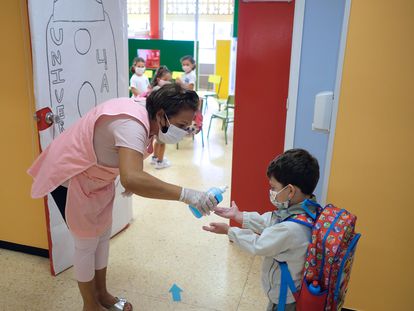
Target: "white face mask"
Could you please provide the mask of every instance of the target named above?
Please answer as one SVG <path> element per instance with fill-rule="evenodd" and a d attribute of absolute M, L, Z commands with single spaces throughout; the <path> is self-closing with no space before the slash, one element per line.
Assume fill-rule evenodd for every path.
<path fill-rule="evenodd" d="M 146 68 L 144 67 L 135 67 L 135 72 L 137 75 L 141 75 L 144 74 Z"/>
<path fill-rule="evenodd" d="M 160 79 L 158 82 L 158 86 L 162 87 L 163 86 L 167 84 L 171 84 L 171 82 L 169 81 Z"/>
<path fill-rule="evenodd" d="M 271 189 L 269 190 L 269 194 L 270 200 L 273 205 L 277 207 L 278 210 L 286 209 L 289 207 L 290 199 L 287 199 L 289 200 L 283 202 L 279 202 L 277 199 L 277 196 L 289 186 L 285 186 L 284 188 L 279 191 L 278 192 Z"/>
<path fill-rule="evenodd" d="M 187 65 L 183 65 L 182 67 L 183 71 L 187 73 L 191 71 L 191 67 Z"/>
<path fill-rule="evenodd" d="M 166 119 L 169 124 L 169 126 L 166 133 L 163 133 L 160 125 L 160 129 L 158 133 L 158 137 L 160 141 L 166 144 L 175 144 L 182 140 L 184 137 L 188 132 L 170 123 L 167 116 L 165 115 Z"/>

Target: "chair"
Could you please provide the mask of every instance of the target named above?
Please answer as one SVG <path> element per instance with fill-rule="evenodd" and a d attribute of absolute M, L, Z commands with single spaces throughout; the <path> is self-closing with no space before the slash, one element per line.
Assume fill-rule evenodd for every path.
<path fill-rule="evenodd" d="M 234 116 L 235 100 L 234 95 L 229 95 L 227 100 L 225 109 L 222 111 L 218 111 L 212 114 L 210 121 L 207 136 L 207 140 L 209 137 L 212 121 L 213 119 L 217 118 L 223 120 L 223 124 L 225 137 L 225 142 L 227 146 L 228 141 L 227 140 L 227 132 L 228 124 L 234 122 Z"/>
<path fill-rule="evenodd" d="M 208 105 L 208 98 L 211 97 L 215 97 L 217 98 L 220 91 L 221 84 L 222 78 L 220 75 L 209 75 L 208 78 L 208 84 L 207 91 L 203 93 L 203 97 L 205 98 L 205 102 L 204 111 L 207 109 Z M 219 102 L 219 112 L 221 109 L 221 105 Z M 213 91 L 209 91 L 209 87 L 211 87 Z M 217 93 L 216 91 L 217 88 Z"/>
<path fill-rule="evenodd" d="M 152 78 L 154 73 L 153 70 L 145 70 L 144 75 L 149 79 L 151 79 Z"/>

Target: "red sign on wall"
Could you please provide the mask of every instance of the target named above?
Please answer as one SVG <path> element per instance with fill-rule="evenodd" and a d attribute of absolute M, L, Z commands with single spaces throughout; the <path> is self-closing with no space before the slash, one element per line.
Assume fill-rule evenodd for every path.
<path fill-rule="evenodd" d="M 156 68 L 160 67 L 160 50 L 154 50 L 142 49 L 138 49 L 137 51 L 137 55 L 145 60 L 145 64 L 146 68 L 153 69 L 158 69 Z"/>

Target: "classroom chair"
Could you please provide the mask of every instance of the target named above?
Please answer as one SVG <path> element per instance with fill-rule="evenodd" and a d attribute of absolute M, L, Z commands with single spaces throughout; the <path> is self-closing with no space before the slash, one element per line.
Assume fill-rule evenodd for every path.
<path fill-rule="evenodd" d="M 234 117 L 235 99 L 234 95 L 229 95 L 227 100 L 226 105 L 223 111 L 218 111 L 212 114 L 212 115 L 210 119 L 208 131 L 207 136 L 207 140 L 209 137 L 212 121 L 212 120 L 217 118 L 222 120 L 223 122 L 224 131 L 225 137 L 225 144 L 227 145 L 228 142 L 227 137 L 227 132 L 228 124 L 230 123 L 234 123 Z"/>
<path fill-rule="evenodd" d="M 218 98 L 218 93 L 219 95 L 221 85 L 222 77 L 219 75 L 209 75 L 208 78 L 208 84 L 207 91 L 203 93 L 203 97 L 205 100 L 204 112 L 208 107 L 208 99 L 209 97 L 213 97 Z M 219 102 L 219 112 L 221 109 L 221 105 Z"/>

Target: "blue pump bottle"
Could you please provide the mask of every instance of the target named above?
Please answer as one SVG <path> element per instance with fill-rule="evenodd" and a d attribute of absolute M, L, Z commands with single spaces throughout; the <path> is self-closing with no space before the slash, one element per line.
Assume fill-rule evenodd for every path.
<path fill-rule="evenodd" d="M 225 186 L 220 188 L 216 187 L 210 188 L 207 192 L 213 194 L 218 204 L 223 201 L 223 196 L 222 194 L 226 191 L 227 187 L 228 186 Z M 196 218 L 200 218 L 203 216 L 199 210 L 195 207 L 191 205 L 189 205 L 190 210 Z"/>

